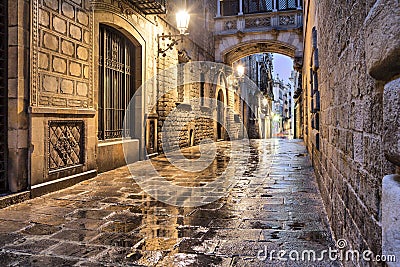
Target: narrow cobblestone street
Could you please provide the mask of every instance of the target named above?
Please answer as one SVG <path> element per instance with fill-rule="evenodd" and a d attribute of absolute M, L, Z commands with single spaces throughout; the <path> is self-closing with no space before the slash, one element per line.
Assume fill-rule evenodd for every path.
<path fill-rule="evenodd" d="M 251 155 L 246 166 L 238 166 L 241 174 L 236 173 L 235 181 L 228 193 L 221 199 L 205 206 L 185 208 L 171 206 L 155 200 L 146 194 L 132 179 L 127 166 L 103 174 L 69 188 L 0 210 L 0 266 L 180 266 L 310 266 L 311 262 L 282 261 L 256 258 L 265 255 L 265 251 L 294 250 L 311 250 L 320 251 L 334 246 L 310 161 L 302 140 L 271 139 L 271 140 L 251 140 Z M 224 156 L 222 152 L 237 144 L 228 142 L 219 142 L 216 166 L 212 166 L 200 176 L 188 177 L 177 172 L 170 171 L 169 176 L 175 183 L 196 186 L 205 184 L 221 173 L 229 159 L 217 160 Z M 321 261 L 312 266 L 341 266 L 335 262 Z M 152 160 L 155 166 L 165 164 L 165 158 L 159 157 Z M 184 149 L 184 155 L 192 155 L 197 148 Z M 133 166 L 139 170 L 142 163 L 138 162 Z"/>

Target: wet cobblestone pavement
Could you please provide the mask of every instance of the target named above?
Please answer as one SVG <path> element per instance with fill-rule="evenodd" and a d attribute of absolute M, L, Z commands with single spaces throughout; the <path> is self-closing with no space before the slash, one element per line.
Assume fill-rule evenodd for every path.
<path fill-rule="evenodd" d="M 280 261 L 276 257 L 263 259 L 265 251 L 294 250 L 300 251 L 311 250 L 318 252 L 334 246 L 311 165 L 302 141 L 294 140 L 272 139 L 272 140 L 251 140 L 251 157 L 245 160 L 246 164 L 239 166 L 232 185 L 224 197 L 215 202 L 199 207 L 176 207 L 157 201 L 144 192 L 131 177 L 127 167 L 119 168 L 69 188 L 0 210 L 0 266 L 228 266 L 341 266 L 336 262 L 331 262 L 326 259 L 318 262 Z M 218 152 L 217 160 L 205 172 L 191 176 L 168 167 L 164 157 L 153 158 L 153 163 L 168 179 L 176 184 L 200 186 L 214 179 L 223 171 L 230 159 Z M 236 143 L 220 142 L 218 146 L 219 151 L 229 150 Z M 196 148 L 183 150 L 187 157 L 196 156 Z M 141 163 L 135 163 L 134 168 L 141 169 Z"/>

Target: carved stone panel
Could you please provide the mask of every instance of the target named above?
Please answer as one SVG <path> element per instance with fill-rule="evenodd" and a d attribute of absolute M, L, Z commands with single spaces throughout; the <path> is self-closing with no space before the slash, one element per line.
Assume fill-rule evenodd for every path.
<path fill-rule="evenodd" d="M 30 102 L 31 106 L 82 108 L 93 108 L 92 55 L 92 43 L 93 19 L 89 0 L 78 1 L 58 0 L 47 0 L 41 1 L 37 0 L 33 0 L 32 9 L 32 48 L 31 57 L 32 63 L 31 70 L 32 76 L 31 97 Z"/>

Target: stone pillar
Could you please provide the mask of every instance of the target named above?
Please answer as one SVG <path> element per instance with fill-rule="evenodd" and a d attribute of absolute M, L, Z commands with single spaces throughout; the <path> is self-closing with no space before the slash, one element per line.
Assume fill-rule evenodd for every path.
<path fill-rule="evenodd" d="M 220 17 L 221 15 L 221 0 L 217 0 L 217 13 L 216 17 Z"/>
<path fill-rule="evenodd" d="M 300 10 L 302 9 L 301 4 L 301 0 L 297 0 L 297 9 Z"/>
<path fill-rule="evenodd" d="M 278 8 L 277 10 L 277 1 L 279 0 L 272 0 L 274 1 L 273 4 L 273 10 L 271 11 L 276 12 L 277 12 Z"/>
<path fill-rule="evenodd" d="M 28 80 L 29 74 L 29 59 L 27 55 L 29 55 L 29 27 L 30 15 L 25 13 L 29 8 L 29 1 L 23 0 L 17 0 L 13 1 L 9 0 L 8 3 L 9 30 L 8 51 L 9 55 L 8 59 L 9 63 L 8 70 L 8 149 L 8 180 L 9 190 L 13 193 L 28 189 L 28 183 L 29 130 L 29 119 L 27 113 L 27 109 L 29 84 Z"/>
<path fill-rule="evenodd" d="M 238 15 L 243 15 L 243 0 L 239 0 L 239 11 Z"/>
<path fill-rule="evenodd" d="M 400 77 L 400 63 L 398 59 L 400 56 L 400 30 L 397 25 L 400 8 L 398 1 L 390 0 L 378 0 L 371 9 L 364 23 L 367 27 L 366 32 L 366 58 L 368 73 L 375 79 L 385 84 L 383 98 L 383 141 L 384 153 L 387 160 L 394 164 L 399 172 L 400 164 L 400 144 L 398 141 L 400 137 Z M 383 177 L 382 186 L 382 255 L 396 255 L 397 262 L 400 257 L 400 236 L 399 232 L 400 226 L 400 211 L 398 208 L 400 205 L 400 175 L 394 174 Z M 398 266 L 398 264 L 386 262 L 389 267 Z"/>

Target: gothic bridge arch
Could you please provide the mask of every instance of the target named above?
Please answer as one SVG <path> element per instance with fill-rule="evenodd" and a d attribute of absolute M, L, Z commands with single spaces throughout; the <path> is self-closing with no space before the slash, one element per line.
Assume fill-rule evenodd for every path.
<path fill-rule="evenodd" d="M 295 61 L 301 59 L 303 54 L 302 17 L 302 9 L 295 10 L 286 10 L 263 13 L 251 14 L 243 14 L 235 16 L 220 16 L 215 18 L 215 30 L 216 34 L 215 43 L 215 55 L 216 61 L 231 65 L 234 61 L 252 54 L 268 52 L 275 53 L 279 53 L 293 58 Z"/>

